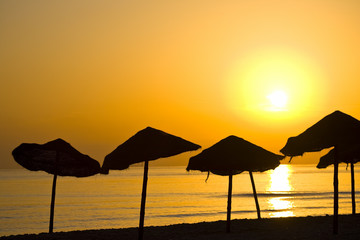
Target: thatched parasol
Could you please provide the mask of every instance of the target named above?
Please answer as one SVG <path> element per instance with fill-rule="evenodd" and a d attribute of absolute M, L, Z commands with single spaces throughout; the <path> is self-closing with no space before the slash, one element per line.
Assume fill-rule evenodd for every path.
<path fill-rule="evenodd" d="M 342 150 L 339 152 L 338 150 L 338 155 L 337 157 L 338 163 L 343 162 L 349 164 L 350 164 L 351 172 L 351 184 L 352 206 L 352 214 L 355 215 L 356 213 L 355 191 L 355 187 L 354 164 L 360 161 L 360 144 L 356 144 L 354 145 L 348 146 L 344 146 Z M 335 151 L 336 150 L 332 149 L 327 154 L 320 158 L 320 160 L 317 166 L 319 169 L 328 167 L 330 165 L 334 164 L 335 158 Z"/>
<path fill-rule="evenodd" d="M 227 224 L 226 231 L 230 233 L 231 205 L 232 183 L 232 176 L 240 173 L 244 171 L 248 171 L 250 176 L 257 210 L 258 218 L 261 218 L 260 214 L 260 210 L 257 198 L 256 190 L 252 172 L 262 172 L 271 169 L 275 169 L 280 164 L 280 160 L 284 158 L 284 156 L 278 155 L 268 151 L 241 138 L 234 136 L 230 136 L 215 144 L 209 148 L 204 150 L 199 154 L 190 158 L 187 168 L 187 171 L 192 170 L 198 170 L 204 172 L 211 172 L 218 175 L 229 176 L 228 202 L 227 213 Z"/>
<path fill-rule="evenodd" d="M 49 233 L 53 233 L 53 222 L 55 198 L 56 184 L 57 176 L 66 176 L 85 177 L 94 175 L 100 172 L 100 164 L 95 160 L 86 155 L 82 154 L 65 141 L 61 139 L 57 139 L 44 144 L 35 144 L 23 143 L 13 150 L 12 154 L 16 162 L 25 168 L 32 171 L 37 171 L 41 170 L 54 175 L 53 180 L 50 213 Z"/>
<path fill-rule="evenodd" d="M 110 169 L 121 170 L 128 168 L 132 164 L 145 161 L 144 169 L 143 186 L 141 204 L 139 228 L 139 239 L 143 239 L 143 231 L 145 211 L 146 191 L 147 188 L 148 162 L 153 160 L 173 156 L 188 151 L 193 151 L 199 149 L 200 146 L 173 135 L 164 132 L 150 127 L 147 127 L 137 133 L 122 144 L 118 146 L 115 150 L 106 156 L 102 168 L 103 173 L 108 173 Z"/>
<path fill-rule="evenodd" d="M 296 137 L 290 137 L 283 149 L 280 150 L 284 155 L 293 157 L 302 155 L 306 152 L 313 152 L 320 151 L 327 148 L 334 147 L 334 220 L 333 231 L 336 235 L 338 231 L 338 165 L 339 161 L 337 155 L 345 147 L 359 142 L 360 130 L 360 122 L 351 116 L 336 110 L 333 114 L 328 115 Z"/>

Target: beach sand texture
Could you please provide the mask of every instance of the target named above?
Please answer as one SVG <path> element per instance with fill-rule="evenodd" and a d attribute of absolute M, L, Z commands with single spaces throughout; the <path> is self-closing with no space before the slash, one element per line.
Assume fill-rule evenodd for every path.
<path fill-rule="evenodd" d="M 258 240 L 263 239 L 283 240 L 292 239 L 360 239 L 360 215 L 339 215 L 339 235 L 332 235 L 332 224 L 333 216 L 301 217 L 275 218 L 260 219 L 252 219 L 232 220 L 231 225 L 231 233 L 225 233 L 225 229 L 226 225 L 225 221 L 207 222 L 192 224 L 180 224 L 156 227 L 145 227 L 144 236 L 145 240 L 165 239 L 170 240 L 227 240 L 244 239 L 249 240 L 254 239 Z M 18 235 L 0 237 L 1 240 L 29 240 L 33 239 L 58 240 L 69 240 L 88 239 L 111 240 L 115 239 L 128 240 L 137 239 L 137 228 L 126 228 L 122 229 L 111 229 L 59 232 L 51 234 L 46 233 Z"/>

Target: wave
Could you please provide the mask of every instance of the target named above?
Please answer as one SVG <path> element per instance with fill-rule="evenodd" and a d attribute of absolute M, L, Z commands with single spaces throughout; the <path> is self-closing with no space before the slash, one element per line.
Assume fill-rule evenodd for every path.
<path fill-rule="evenodd" d="M 198 217 L 202 216 L 206 217 L 213 216 L 222 215 L 226 215 L 227 211 L 214 211 L 210 212 L 201 212 L 187 213 L 167 214 L 160 214 L 149 216 L 147 217 L 160 218 L 183 218 Z M 263 213 L 267 212 L 268 213 L 274 213 L 281 212 L 294 211 L 294 207 L 288 207 L 290 208 L 278 209 L 261 209 L 262 214 Z M 231 214 L 243 214 L 256 213 L 256 209 L 252 209 L 254 210 L 233 210 L 232 209 Z M 305 209 L 303 210 L 310 209 L 326 209 L 329 207 L 321 206 L 310 206 L 308 207 L 297 207 L 297 209 Z"/>
<path fill-rule="evenodd" d="M 300 197 L 304 198 L 308 197 L 315 198 L 332 198 L 333 196 L 333 192 L 289 192 L 291 191 L 287 192 L 283 191 L 285 192 L 267 192 L 257 193 L 258 198 L 259 197 L 278 197 L 291 198 Z M 248 197 L 252 198 L 253 197 L 253 193 L 241 193 L 239 194 L 232 194 L 232 197 L 235 198 L 244 197 Z M 346 198 L 350 196 L 352 192 L 339 192 L 339 198 Z M 227 194 L 222 194 L 220 195 L 211 195 L 211 197 L 218 198 L 228 197 L 227 196 Z M 360 192 L 355 193 L 359 195 Z"/>

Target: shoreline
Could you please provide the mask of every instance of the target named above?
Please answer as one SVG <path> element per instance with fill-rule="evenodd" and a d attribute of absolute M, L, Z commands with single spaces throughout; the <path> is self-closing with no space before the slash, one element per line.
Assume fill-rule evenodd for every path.
<path fill-rule="evenodd" d="M 333 216 L 327 216 L 290 217 L 276 218 L 252 219 L 235 219 L 231 221 L 231 233 L 225 233 L 226 221 L 204 222 L 189 224 L 179 224 L 164 226 L 155 226 L 145 227 L 144 232 L 144 240 L 162 239 L 181 240 L 198 240 L 249 239 L 315 239 L 360 239 L 360 214 L 354 215 L 339 215 L 339 232 L 336 236 L 332 234 Z M 32 234 L 1 236 L 0 239 L 5 240 L 26 240 L 33 239 L 66 240 L 91 239 L 108 240 L 119 239 L 126 240 L 137 239 L 137 227 L 131 228 L 87 230 L 63 232 Z"/>

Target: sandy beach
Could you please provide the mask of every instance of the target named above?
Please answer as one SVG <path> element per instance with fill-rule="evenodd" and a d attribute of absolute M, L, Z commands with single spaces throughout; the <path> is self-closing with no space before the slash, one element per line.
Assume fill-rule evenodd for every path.
<path fill-rule="evenodd" d="M 350 215 L 339 215 L 339 231 L 338 235 L 332 235 L 332 216 L 274 218 L 260 219 L 262 220 L 252 219 L 232 220 L 231 224 L 231 233 L 225 233 L 225 221 L 207 222 L 192 224 L 179 224 L 166 226 L 152 227 L 145 227 L 144 239 L 151 240 L 159 239 L 178 240 L 206 240 L 259 239 L 318 239 L 360 239 L 360 214 L 354 216 Z M 91 230 L 64 232 L 33 234 L 17 235 L 0 237 L 0 239 L 11 239 L 15 240 L 34 239 L 64 240 L 81 239 L 93 239 L 108 240 L 117 239 L 128 240 L 137 239 L 137 228 L 121 228 L 119 229 L 111 229 Z"/>

